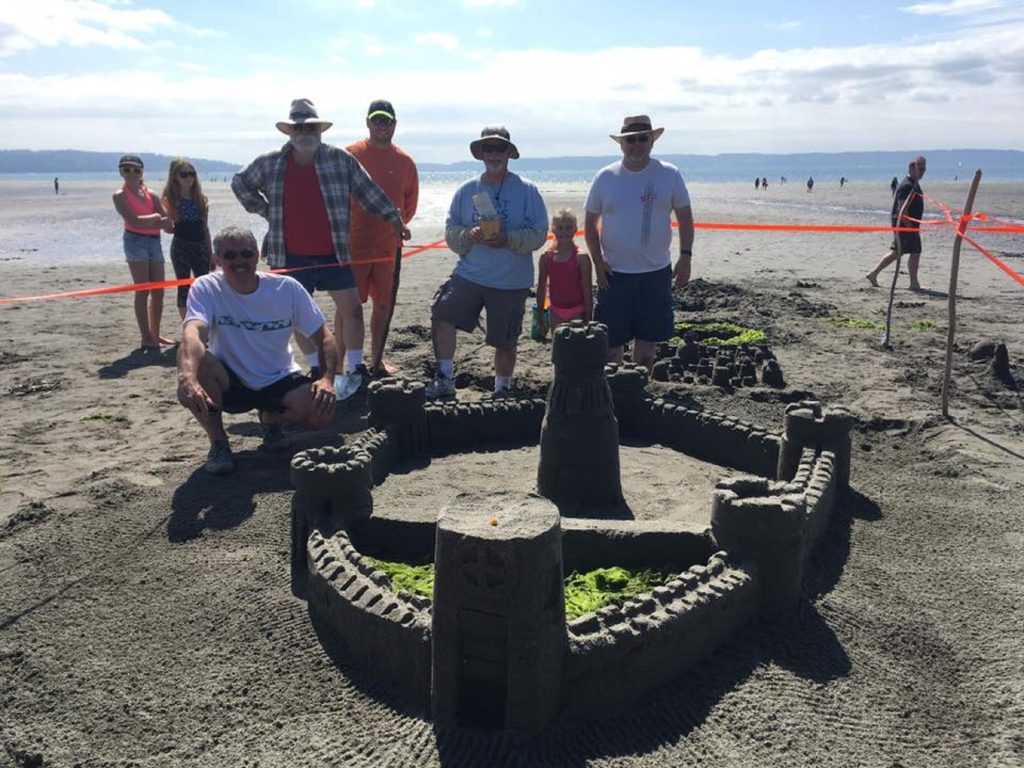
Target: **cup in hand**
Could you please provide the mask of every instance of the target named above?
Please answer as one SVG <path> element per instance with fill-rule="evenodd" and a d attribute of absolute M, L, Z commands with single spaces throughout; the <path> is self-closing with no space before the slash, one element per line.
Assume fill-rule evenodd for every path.
<path fill-rule="evenodd" d="M 485 239 L 490 239 L 495 237 L 501 232 L 501 221 L 498 219 L 480 219 L 479 224 L 482 234 Z"/>

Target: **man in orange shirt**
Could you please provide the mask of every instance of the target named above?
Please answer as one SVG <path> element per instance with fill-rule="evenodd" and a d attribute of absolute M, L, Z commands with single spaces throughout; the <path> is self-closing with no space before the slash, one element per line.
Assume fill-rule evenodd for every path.
<path fill-rule="evenodd" d="M 370 321 L 371 360 L 381 359 L 380 370 L 370 371 L 374 375 L 395 372 L 384 362 L 382 347 L 391 306 L 396 254 L 400 241 L 393 226 L 365 212 L 358 202 L 352 197 L 349 240 L 353 271 L 361 302 L 371 298 L 373 303 Z M 347 147 L 401 213 L 403 221 L 407 224 L 415 215 L 418 199 L 418 175 L 415 163 L 403 150 L 392 142 L 396 126 L 395 110 L 388 100 L 374 100 L 369 106 L 366 122 L 369 137 Z"/>

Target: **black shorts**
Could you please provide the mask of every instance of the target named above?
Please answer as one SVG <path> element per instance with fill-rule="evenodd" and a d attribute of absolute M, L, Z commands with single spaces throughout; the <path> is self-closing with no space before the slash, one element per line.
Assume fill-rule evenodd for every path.
<path fill-rule="evenodd" d="M 247 387 L 227 365 L 224 365 L 229 377 L 229 386 L 222 396 L 222 408 L 225 412 L 234 414 L 243 413 L 256 409 L 276 413 L 286 410 L 282 400 L 290 392 L 298 387 L 312 385 L 312 380 L 308 376 L 295 372 L 290 373 L 262 389 L 254 390 Z"/>
<path fill-rule="evenodd" d="M 921 253 L 922 249 L 920 233 L 916 232 L 901 232 L 895 233 L 899 236 L 900 254 L 908 254 Z M 895 237 L 891 246 L 891 250 L 895 252 L 898 249 Z"/>
<path fill-rule="evenodd" d="M 607 325 L 609 347 L 621 347 L 635 338 L 642 341 L 655 342 L 668 340 L 674 334 L 674 323 L 671 267 L 667 266 L 658 270 L 641 273 L 629 273 L 615 272 L 608 278 L 609 290 L 598 290 L 594 319 Z"/>

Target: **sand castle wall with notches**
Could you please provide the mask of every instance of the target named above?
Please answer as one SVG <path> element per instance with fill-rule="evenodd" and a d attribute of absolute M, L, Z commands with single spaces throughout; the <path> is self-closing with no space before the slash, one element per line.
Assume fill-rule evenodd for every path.
<path fill-rule="evenodd" d="M 849 442 L 844 414 L 825 413 L 813 402 L 787 408 L 787 429 L 780 435 L 730 417 L 691 410 L 644 394 L 644 379 L 628 367 L 608 369 L 608 377 L 623 433 L 634 439 L 650 440 L 750 474 L 718 482 L 711 498 L 711 530 L 698 531 L 671 523 L 563 518 L 562 543 L 565 568 L 587 569 L 613 564 L 639 568 L 674 558 L 680 573 L 663 587 L 567 623 L 561 703 L 563 713 L 596 714 L 641 695 L 701 660 L 758 612 L 789 606 L 799 600 L 802 576 L 811 551 L 828 525 L 835 498 L 848 479 L 848 456 L 837 456 Z M 370 394 L 372 428 L 347 447 L 309 449 L 293 458 L 293 581 L 301 585 L 316 619 L 366 666 L 412 692 L 428 712 L 430 707 L 432 619 L 430 598 L 392 590 L 390 579 L 363 554 L 431 559 L 435 525 L 373 509 L 371 488 L 385 480 L 393 463 L 407 458 L 439 455 L 497 443 L 528 445 L 537 441 L 544 412 L 543 399 L 499 400 L 468 404 L 426 404 L 415 383 L 387 380 L 374 384 Z M 380 405 L 398 403 L 395 420 L 386 419 Z M 812 439 L 828 444 L 803 444 Z"/>

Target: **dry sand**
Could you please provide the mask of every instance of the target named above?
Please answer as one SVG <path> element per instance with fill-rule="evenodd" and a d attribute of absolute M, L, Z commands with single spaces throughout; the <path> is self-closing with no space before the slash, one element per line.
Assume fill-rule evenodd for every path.
<path fill-rule="evenodd" d="M 288 589 L 289 487 L 286 455 L 263 455 L 252 417 L 230 419 L 239 470 L 227 479 L 210 478 L 200 469 L 206 448 L 201 432 L 174 400 L 174 352 L 146 357 L 130 352 L 138 338 L 127 296 L 0 306 L 0 473 L 0 765 L 29 766 L 458 766 L 1020 766 L 1024 760 L 1024 398 L 966 355 L 976 341 L 1006 341 L 1017 380 L 1024 383 L 1024 290 L 977 256 L 965 251 L 950 422 L 938 417 L 947 309 L 945 297 L 898 290 L 893 351 L 879 350 L 879 332 L 842 327 L 827 318 L 883 319 L 884 295 L 860 277 L 885 249 L 886 236 L 699 232 L 692 285 L 680 295 L 680 319 L 726 319 L 766 328 L 792 393 L 801 391 L 856 411 L 852 487 L 817 554 L 800 609 L 754 622 L 697 668 L 613 718 L 558 724 L 534 741 L 519 745 L 486 733 L 436 733 L 401 693 L 379 683 L 319 635 L 303 603 Z M 431 294 L 453 264 L 452 254 L 434 252 L 407 260 L 390 355 L 408 375 L 426 375 L 430 366 L 427 309 Z M 20 258 L 0 265 L 5 297 L 119 282 L 128 274 L 123 264 L 33 269 Z M 674 393 L 700 407 L 735 414 L 780 429 L 785 398 L 772 391 L 677 387 Z M 802 208 L 760 208 L 694 189 L 697 220 L 806 221 Z M 549 346 L 523 339 L 516 386 L 540 391 L 549 379 Z M 486 386 L 491 358 L 478 335 L 460 336 L 457 363 L 466 383 Z M 340 443 L 365 427 L 356 404 L 340 412 L 332 431 L 291 434 L 293 447 Z M 944 288 L 950 237 L 928 236 L 922 278 L 928 286 Z M 416 478 L 435 499 L 454 492 L 471 472 L 433 471 Z M 977 207 L 1007 214 L 1020 209 L 1021 188 L 994 185 Z M 499 479 L 507 456 L 476 455 L 466 464 Z M 693 469 L 685 486 L 706 493 L 707 473 Z M 646 476 L 663 493 L 667 469 Z M 175 312 L 168 293 L 166 326 Z"/>

